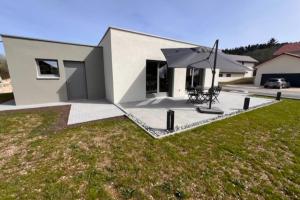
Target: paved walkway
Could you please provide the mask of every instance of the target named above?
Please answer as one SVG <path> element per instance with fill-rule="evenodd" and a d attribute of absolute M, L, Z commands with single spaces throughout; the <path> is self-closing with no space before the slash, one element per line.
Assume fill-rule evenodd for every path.
<path fill-rule="evenodd" d="M 117 107 L 113 104 L 109 103 L 105 100 L 82 100 L 78 101 L 64 102 L 48 103 L 44 104 L 24 105 L 16 106 L 13 100 L 2 104 L 0 104 L 0 111 L 17 110 L 23 109 L 38 108 L 55 106 L 66 105 L 71 105 L 71 109 L 69 114 L 68 125 L 81 123 L 91 121 L 114 117 L 121 116 L 125 114 Z"/>
<path fill-rule="evenodd" d="M 109 103 L 108 102 L 104 100 L 100 101 L 92 101 L 89 100 L 85 101 L 71 102 L 71 108 L 69 117 L 68 121 L 68 125 L 86 122 L 91 121 L 108 118 L 120 116 L 124 115 L 124 112 L 123 112 L 117 107 L 113 104 Z"/>

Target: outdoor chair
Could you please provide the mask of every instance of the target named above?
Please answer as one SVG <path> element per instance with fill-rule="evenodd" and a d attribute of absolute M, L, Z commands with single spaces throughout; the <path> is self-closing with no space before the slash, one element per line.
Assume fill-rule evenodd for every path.
<path fill-rule="evenodd" d="M 196 89 L 192 88 L 188 88 L 187 91 L 188 95 L 188 99 L 186 103 L 190 103 L 188 102 L 192 103 L 195 103 L 197 101 L 198 97 L 198 93 Z"/>
<path fill-rule="evenodd" d="M 213 93 L 214 95 L 214 88 L 213 91 L 210 87 L 207 92 L 203 92 L 202 97 L 203 95 L 204 103 L 205 103 L 209 102 L 210 98 L 210 94 Z"/>
<path fill-rule="evenodd" d="M 222 89 L 222 87 L 220 86 L 216 86 L 218 87 L 214 87 L 213 96 L 213 102 L 218 101 L 216 102 L 220 103 L 218 99 L 218 97 Z"/>
<path fill-rule="evenodd" d="M 211 92 L 212 94 L 212 103 L 218 102 L 219 103 L 218 97 L 222 89 L 220 86 L 216 86 L 218 87 L 214 87 L 212 90 L 211 88 L 208 90 L 209 91 L 202 94 L 204 100 L 203 100 L 205 103 L 209 101 Z"/>
<path fill-rule="evenodd" d="M 208 100 L 207 95 L 206 94 L 202 88 L 198 88 L 197 91 L 198 94 L 197 103 L 201 103 L 199 104 L 206 103 Z"/>

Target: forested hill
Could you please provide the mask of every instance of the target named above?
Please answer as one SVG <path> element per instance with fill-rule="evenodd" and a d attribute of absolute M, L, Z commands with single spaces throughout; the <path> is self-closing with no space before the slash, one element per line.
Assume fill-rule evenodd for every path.
<path fill-rule="evenodd" d="M 273 53 L 279 48 L 286 43 L 278 43 L 275 38 L 271 38 L 267 43 L 265 43 L 250 45 L 241 47 L 237 47 L 232 49 L 224 49 L 223 52 L 229 54 L 243 55 L 247 55 L 252 57 L 259 61 L 259 62 L 263 62 L 273 57 Z"/>

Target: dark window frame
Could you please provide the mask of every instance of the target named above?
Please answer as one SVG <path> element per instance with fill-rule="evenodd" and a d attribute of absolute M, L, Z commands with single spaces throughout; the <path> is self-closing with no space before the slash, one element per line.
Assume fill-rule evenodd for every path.
<path fill-rule="evenodd" d="M 37 79 L 53 79 L 55 80 L 60 79 L 60 69 L 58 60 L 56 59 L 39 58 L 37 58 L 35 59 L 37 70 Z M 41 71 L 40 61 L 49 61 L 56 62 L 57 66 L 57 75 L 56 73 L 50 74 L 42 74 Z"/>
<path fill-rule="evenodd" d="M 226 77 L 231 77 L 231 75 L 232 74 L 228 73 L 227 72 Z"/>
<path fill-rule="evenodd" d="M 191 88 L 191 85 L 193 85 L 193 87 L 202 87 L 204 83 L 204 78 L 205 74 L 204 69 L 196 68 L 188 68 L 187 67 L 186 72 L 185 89 L 187 89 Z M 193 79 L 193 84 L 192 82 Z M 194 69 L 194 73 L 193 71 Z"/>
<path fill-rule="evenodd" d="M 166 93 L 170 94 L 170 87 L 174 87 L 168 84 L 170 84 L 170 78 L 172 78 L 169 70 L 170 70 L 167 66 L 167 62 L 162 60 L 153 60 L 147 59 L 146 61 L 146 93 L 147 95 L 152 94 L 159 94 Z M 155 78 L 152 81 L 156 80 L 156 89 L 153 88 L 153 91 L 149 90 L 150 87 L 148 86 L 147 85 L 148 78 L 147 77 L 147 70 L 149 69 L 150 72 L 151 68 L 150 66 L 152 62 L 152 67 L 153 69 L 156 68 L 156 70 L 154 70 L 156 75 L 152 77 L 153 78 Z M 162 67 L 166 67 L 166 71 L 163 73 L 166 75 L 165 79 L 165 83 L 161 82 L 160 71 L 159 71 Z M 165 87 L 166 88 L 161 87 L 163 83 Z M 148 65 L 149 67 L 149 68 L 147 67 Z M 148 87 L 149 87 L 148 90 L 147 87 Z M 156 76 L 156 79 L 155 77 Z M 149 82 L 150 84 L 150 81 Z"/>

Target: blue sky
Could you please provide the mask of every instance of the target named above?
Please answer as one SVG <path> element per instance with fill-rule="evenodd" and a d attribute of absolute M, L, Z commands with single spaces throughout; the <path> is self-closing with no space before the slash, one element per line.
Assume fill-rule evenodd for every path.
<path fill-rule="evenodd" d="M 255 43 L 264 42 L 273 37 L 282 42 L 300 41 L 300 0 L 294 0 L 175 0 L 64 0 L 0 0 L 0 33 L 54 40 L 90 44 L 97 44 L 104 33 L 108 26 L 114 26 L 187 41 L 207 46 L 211 46 L 216 38 L 220 38 L 220 44 L 221 48 L 228 48 Z M 0 53 L 4 52 L 0 42 Z"/>

